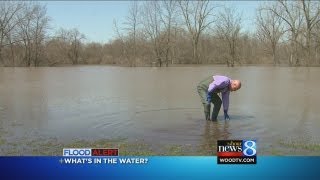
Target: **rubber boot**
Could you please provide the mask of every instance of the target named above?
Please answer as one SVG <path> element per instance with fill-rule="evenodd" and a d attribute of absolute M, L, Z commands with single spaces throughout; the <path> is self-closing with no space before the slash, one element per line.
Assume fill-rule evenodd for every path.
<path fill-rule="evenodd" d="M 217 121 L 217 114 L 213 113 L 212 112 L 211 120 L 213 121 Z"/>
<path fill-rule="evenodd" d="M 217 103 L 218 104 L 215 104 L 212 112 L 211 119 L 212 121 L 216 121 L 217 120 L 217 116 L 218 116 L 220 110 L 221 104 Z"/>
<path fill-rule="evenodd" d="M 205 104 L 204 106 L 204 110 L 205 118 L 206 120 L 210 120 L 210 111 L 211 105 L 209 104 Z"/>

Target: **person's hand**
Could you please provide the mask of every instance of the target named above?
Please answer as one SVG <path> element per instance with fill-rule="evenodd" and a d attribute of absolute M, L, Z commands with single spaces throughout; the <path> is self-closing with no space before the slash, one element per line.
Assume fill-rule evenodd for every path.
<path fill-rule="evenodd" d="M 224 116 L 225 120 L 230 120 L 230 118 L 226 110 L 224 110 Z"/>

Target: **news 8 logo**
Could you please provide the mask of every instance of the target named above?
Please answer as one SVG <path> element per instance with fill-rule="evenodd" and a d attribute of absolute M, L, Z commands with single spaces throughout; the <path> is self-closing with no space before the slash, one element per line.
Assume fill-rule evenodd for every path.
<path fill-rule="evenodd" d="M 256 156 L 257 152 L 256 141 L 254 140 L 243 140 L 242 145 L 242 151 L 243 155 L 248 157 L 255 156 Z"/>

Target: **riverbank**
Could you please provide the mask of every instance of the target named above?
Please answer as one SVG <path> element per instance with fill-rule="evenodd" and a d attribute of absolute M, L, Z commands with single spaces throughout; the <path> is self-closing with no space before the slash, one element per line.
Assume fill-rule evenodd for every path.
<path fill-rule="evenodd" d="M 216 146 L 214 145 L 201 146 L 197 147 L 189 145 L 173 145 L 157 146 L 148 144 L 142 141 L 129 142 L 127 139 L 103 139 L 94 141 L 82 140 L 78 139 L 67 143 L 63 143 L 58 140 L 53 138 L 47 139 L 40 139 L 17 144 L 12 142 L 6 142 L 4 139 L 0 140 L 0 155 L 5 156 L 29 156 L 27 155 L 36 156 L 61 156 L 63 148 L 119 148 L 119 155 L 124 156 L 216 156 Z M 294 156 L 298 155 L 309 156 L 320 156 L 320 144 L 313 144 L 309 145 L 302 142 L 288 142 L 281 140 L 274 144 L 268 148 L 263 148 L 259 147 L 258 152 L 259 155 L 268 156 L 272 155 L 281 156 Z"/>

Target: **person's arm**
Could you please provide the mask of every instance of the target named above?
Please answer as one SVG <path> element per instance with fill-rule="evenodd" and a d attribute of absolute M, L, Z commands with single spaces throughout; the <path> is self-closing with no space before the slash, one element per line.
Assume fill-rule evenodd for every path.
<path fill-rule="evenodd" d="M 222 99 L 224 111 L 225 112 L 227 113 L 228 112 L 229 104 L 229 97 L 230 91 L 225 91 L 227 92 L 222 93 Z"/>
<path fill-rule="evenodd" d="M 227 92 L 222 93 L 222 99 L 224 112 L 224 116 L 225 120 L 230 119 L 229 114 L 228 116 L 229 101 L 229 97 L 230 91 L 225 91 Z"/>

